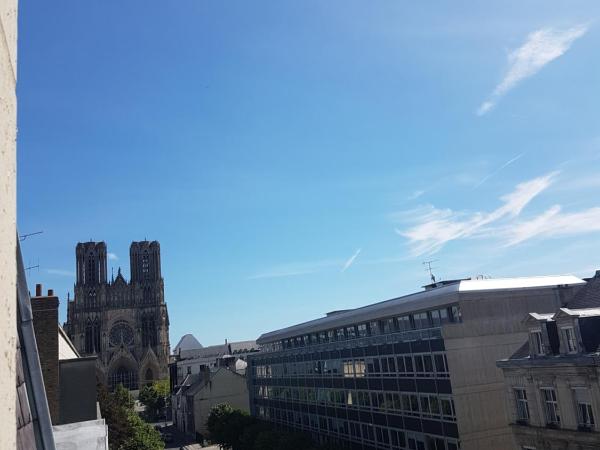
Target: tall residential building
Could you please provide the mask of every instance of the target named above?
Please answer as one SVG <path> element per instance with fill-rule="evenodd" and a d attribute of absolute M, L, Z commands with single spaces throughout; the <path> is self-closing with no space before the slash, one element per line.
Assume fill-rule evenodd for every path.
<path fill-rule="evenodd" d="M 64 328 L 81 355 L 98 355 L 98 377 L 111 388 L 121 384 L 130 389 L 137 389 L 146 383 L 168 377 L 169 345 L 169 322 L 167 308 L 164 298 L 164 282 L 161 273 L 160 244 L 156 241 L 132 242 L 130 249 L 130 281 L 126 281 L 120 270 L 115 278 L 107 281 L 107 250 L 105 242 L 89 242 L 76 244 L 76 272 L 75 299 L 68 302 L 67 321 Z"/>
<path fill-rule="evenodd" d="M 264 334 L 257 340 L 262 352 L 248 358 L 249 393 L 252 414 L 285 427 L 309 432 L 320 442 L 333 442 L 340 448 L 368 450 L 376 449 L 453 450 L 506 450 L 514 447 L 513 437 L 506 418 L 502 372 L 496 366 L 496 361 L 514 353 L 527 337 L 527 329 L 521 318 L 529 311 L 552 312 L 566 303 L 585 282 L 572 276 L 504 279 L 473 279 L 450 281 L 427 286 L 424 291 L 355 309 L 333 312 L 322 318 Z"/>
<path fill-rule="evenodd" d="M 600 448 L 600 430 L 598 424 L 600 412 L 600 273 L 597 272 L 567 305 L 550 313 L 530 312 L 524 321 L 529 333 L 528 339 L 511 357 L 497 362 L 503 371 L 506 383 L 506 393 L 508 416 L 518 449 L 539 450 L 558 450 L 567 449 L 590 450 Z"/>

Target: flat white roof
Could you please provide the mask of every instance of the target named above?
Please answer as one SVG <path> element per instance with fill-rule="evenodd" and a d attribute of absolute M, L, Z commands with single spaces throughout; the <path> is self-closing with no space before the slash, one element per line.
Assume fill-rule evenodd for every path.
<path fill-rule="evenodd" d="M 93 420 L 53 426 L 53 433 L 57 450 L 108 450 L 108 428 L 103 418 L 97 420 Z"/>
<path fill-rule="evenodd" d="M 473 279 L 463 280 L 396 298 L 341 312 L 263 334 L 257 339 L 257 343 L 261 344 L 300 335 L 348 325 L 352 323 L 379 319 L 383 317 L 403 314 L 421 310 L 432 309 L 436 307 L 458 302 L 460 293 L 475 292 L 516 290 L 542 288 L 553 288 L 558 286 L 586 284 L 584 280 L 571 275 L 486 279 Z"/>
<path fill-rule="evenodd" d="M 460 281 L 459 291 L 463 292 L 474 291 L 496 290 L 507 289 L 521 289 L 556 286 L 563 285 L 570 285 L 585 284 L 585 281 L 572 275 L 560 275 L 556 276 L 520 277 L 513 278 L 481 279 L 464 280 Z"/>
<path fill-rule="evenodd" d="M 571 316 L 582 317 L 593 317 L 600 316 L 600 308 L 575 309 L 564 308 L 560 308 L 560 310 L 567 314 Z"/>

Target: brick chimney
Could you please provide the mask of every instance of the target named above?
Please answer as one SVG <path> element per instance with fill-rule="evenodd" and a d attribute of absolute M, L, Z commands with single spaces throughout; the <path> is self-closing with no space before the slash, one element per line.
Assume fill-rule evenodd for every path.
<path fill-rule="evenodd" d="M 33 315 L 33 321 L 36 340 L 48 403 L 53 424 L 59 424 L 59 356 L 58 339 L 59 335 L 58 326 L 58 313 L 59 299 L 54 294 L 53 290 L 48 290 L 47 295 L 42 295 L 42 284 L 36 284 L 36 296 L 31 299 L 31 303 Z"/>

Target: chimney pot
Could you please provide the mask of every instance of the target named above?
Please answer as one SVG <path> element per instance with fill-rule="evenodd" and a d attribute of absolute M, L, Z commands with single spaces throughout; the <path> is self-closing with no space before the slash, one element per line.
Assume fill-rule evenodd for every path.
<path fill-rule="evenodd" d="M 42 284 L 36 284 L 36 297 L 38 297 L 42 296 Z"/>
<path fill-rule="evenodd" d="M 53 289 L 48 289 L 48 291 L 47 296 L 49 297 L 54 296 L 54 292 Z"/>

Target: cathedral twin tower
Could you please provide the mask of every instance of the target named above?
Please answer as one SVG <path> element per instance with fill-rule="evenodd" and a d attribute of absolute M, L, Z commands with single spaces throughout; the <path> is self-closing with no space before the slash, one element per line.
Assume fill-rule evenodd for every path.
<path fill-rule="evenodd" d="M 169 345 L 169 322 L 167 308 L 164 298 L 164 282 L 161 275 L 160 246 L 157 241 L 132 242 L 130 249 L 130 282 L 126 281 L 119 268 L 117 276 L 107 280 L 107 251 L 105 242 L 94 242 L 78 243 L 76 249 L 76 279 L 74 300 L 68 302 L 67 321 L 63 327 L 82 356 L 97 355 L 98 378 L 112 389 L 121 383 L 129 389 L 137 389 L 147 383 L 168 377 Z"/>

